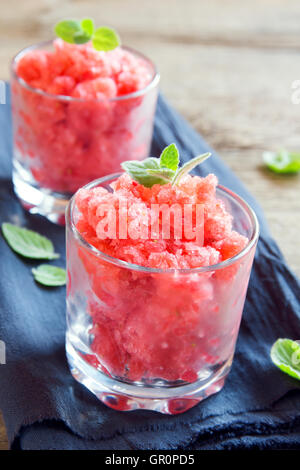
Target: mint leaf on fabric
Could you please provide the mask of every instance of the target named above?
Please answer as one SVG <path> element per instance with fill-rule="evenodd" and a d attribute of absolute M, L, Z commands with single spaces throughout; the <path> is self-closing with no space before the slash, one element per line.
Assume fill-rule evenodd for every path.
<path fill-rule="evenodd" d="M 178 167 L 179 163 L 179 152 L 175 144 L 173 143 L 172 143 L 164 149 L 160 156 L 160 165 L 161 167 L 165 167 L 174 171 L 176 171 Z"/>
<path fill-rule="evenodd" d="M 299 173 L 300 169 L 300 153 L 294 152 L 290 152 L 283 150 L 277 153 L 275 152 L 263 152 L 263 160 L 266 166 L 272 171 L 279 174 Z"/>
<path fill-rule="evenodd" d="M 193 169 L 204 161 L 212 155 L 208 152 L 200 155 L 192 159 L 186 163 L 180 168 L 178 170 L 176 174 L 172 183 L 173 185 L 178 184 L 181 178 L 185 175 L 189 173 Z"/>
<path fill-rule="evenodd" d="M 273 345 L 271 349 L 270 356 L 273 363 L 281 370 L 287 374 L 299 380 L 300 380 L 300 344 L 297 342 L 290 339 L 279 338 Z"/>
<path fill-rule="evenodd" d="M 8 223 L 2 223 L 2 232 L 5 239 L 10 247 L 18 254 L 27 258 L 36 259 L 49 259 L 47 260 L 55 259 L 60 256 L 54 252 L 54 248 L 52 242 L 47 238 L 31 230 L 27 229 Z"/>
<path fill-rule="evenodd" d="M 41 284 L 47 286 L 62 286 L 66 284 L 66 273 L 65 269 L 50 265 L 46 264 L 43 264 L 34 269 L 33 267 L 32 272 L 35 280 Z"/>
<path fill-rule="evenodd" d="M 93 46 L 96 50 L 107 51 L 113 50 L 121 44 L 120 39 L 118 35 L 115 30 L 112 29 L 107 27 L 99 27 L 94 33 L 92 37 L 92 42 Z"/>

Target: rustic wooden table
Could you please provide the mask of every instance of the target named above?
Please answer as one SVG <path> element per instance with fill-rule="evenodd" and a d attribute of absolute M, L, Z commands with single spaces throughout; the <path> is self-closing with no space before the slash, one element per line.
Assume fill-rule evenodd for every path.
<path fill-rule="evenodd" d="M 205 3 L 198 0 L 153 0 L 149 2 L 145 0 L 63 0 L 10 0 L 10 9 L 6 8 L 0 19 L 0 79 L 9 79 L 9 60 L 19 50 L 25 46 L 51 37 L 53 24 L 61 18 L 93 16 L 97 24 L 109 24 L 116 27 L 125 43 L 142 51 L 155 61 L 162 75 L 161 88 L 169 100 L 190 122 L 220 154 L 226 162 L 236 173 L 262 205 L 274 236 L 294 271 L 300 276 L 300 255 L 299 244 L 300 222 L 300 175 L 285 177 L 274 175 L 264 169 L 261 163 L 262 151 L 266 149 L 275 150 L 283 148 L 300 149 L 300 105 L 291 104 L 292 81 L 300 78 L 300 6 L 298 0 L 211 0 Z M 4 425 L 0 418 L 0 449 L 8 449 Z"/>

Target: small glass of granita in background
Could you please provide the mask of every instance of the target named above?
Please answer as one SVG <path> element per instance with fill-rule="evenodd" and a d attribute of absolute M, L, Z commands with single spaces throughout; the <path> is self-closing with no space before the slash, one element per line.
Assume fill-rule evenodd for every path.
<path fill-rule="evenodd" d="M 148 155 L 153 129 L 153 121 L 157 99 L 159 76 L 152 62 L 137 51 L 121 46 L 107 52 L 95 50 L 90 42 L 83 44 L 70 44 L 58 38 L 52 41 L 32 46 L 21 51 L 13 60 L 11 84 L 14 139 L 13 175 L 14 189 L 24 207 L 32 212 L 41 214 L 56 222 L 64 220 L 65 207 L 71 195 L 80 187 L 92 180 L 113 172 L 120 171 L 120 163 L 126 159 L 144 159 Z"/>
<path fill-rule="evenodd" d="M 95 394 L 103 403 L 117 410 L 150 409 L 169 414 L 182 413 L 205 398 L 221 389 L 231 366 L 258 235 L 258 223 L 254 211 L 237 195 L 217 184 L 217 176 L 210 174 L 204 178 L 185 174 L 177 184 L 155 184 L 149 188 L 137 182 L 127 173 L 103 177 L 87 185 L 75 194 L 69 204 L 66 217 L 68 286 L 67 291 L 67 324 L 66 349 L 72 375 Z M 196 205 L 201 206 L 203 237 L 193 241 L 185 232 L 178 236 L 177 229 L 184 221 L 184 207 L 190 208 Z M 163 212 L 156 211 L 169 206 L 177 209 L 166 221 L 170 224 L 169 233 L 163 221 Z M 190 220 L 195 229 L 195 211 Z M 150 232 L 150 219 L 156 228 Z M 122 225 L 126 221 L 127 233 Z"/>

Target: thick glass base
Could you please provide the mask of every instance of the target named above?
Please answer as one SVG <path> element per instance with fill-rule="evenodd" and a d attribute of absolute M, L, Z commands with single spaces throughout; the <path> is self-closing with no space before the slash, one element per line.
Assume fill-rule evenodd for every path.
<path fill-rule="evenodd" d="M 40 188 L 31 180 L 30 176 L 24 168 L 16 162 L 14 162 L 13 175 L 12 179 L 13 179 L 14 190 L 23 207 L 32 214 L 40 214 L 56 224 L 65 225 L 65 210 L 71 196 L 70 194 L 57 193 L 47 189 Z"/>
<path fill-rule="evenodd" d="M 185 412 L 190 408 L 196 405 L 201 401 L 211 395 L 221 390 L 224 384 L 225 379 L 229 372 L 232 361 L 232 357 L 225 363 L 212 375 L 206 379 L 201 379 L 193 383 L 171 387 L 146 386 L 138 384 L 136 385 L 125 383 L 109 377 L 100 371 L 88 364 L 77 352 L 67 337 L 66 344 L 66 349 L 67 357 L 72 375 L 79 382 L 84 385 L 106 405 L 114 409 L 122 411 L 127 411 L 141 409 L 151 410 L 173 415 Z"/>

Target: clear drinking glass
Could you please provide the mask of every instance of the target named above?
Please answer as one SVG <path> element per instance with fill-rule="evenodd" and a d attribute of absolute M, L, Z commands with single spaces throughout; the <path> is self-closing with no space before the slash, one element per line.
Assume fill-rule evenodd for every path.
<path fill-rule="evenodd" d="M 78 212 L 74 195 L 69 204 L 66 216 L 68 285 L 67 290 L 67 319 L 66 350 L 71 371 L 74 377 L 88 388 L 105 404 L 118 410 L 148 409 L 170 414 L 181 413 L 221 389 L 231 366 L 251 269 L 258 237 L 258 223 L 254 212 L 241 198 L 224 187 L 218 186 L 216 196 L 224 202 L 227 210 L 233 217 L 233 229 L 248 238 L 249 242 L 241 252 L 232 258 L 213 266 L 190 269 L 153 269 L 131 264 L 102 253 L 83 239 L 76 227 Z M 119 175 L 111 175 L 88 184 L 86 188 L 103 187 L 109 190 L 109 185 Z"/>
<path fill-rule="evenodd" d="M 32 213 L 40 213 L 55 222 L 64 221 L 65 208 L 70 197 L 78 188 L 97 178 L 120 170 L 120 163 L 125 160 L 142 160 L 148 156 L 152 136 L 154 116 L 158 91 L 159 76 L 153 63 L 137 51 L 125 48 L 144 62 L 148 67 L 152 78 L 147 87 L 136 92 L 109 99 L 100 100 L 79 98 L 50 94 L 27 84 L 16 72 L 16 66 L 21 57 L 33 50 L 52 50 L 54 44 L 50 41 L 29 47 L 21 51 L 13 60 L 11 81 L 13 126 L 14 138 L 13 177 L 14 189 L 24 207 Z"/>

